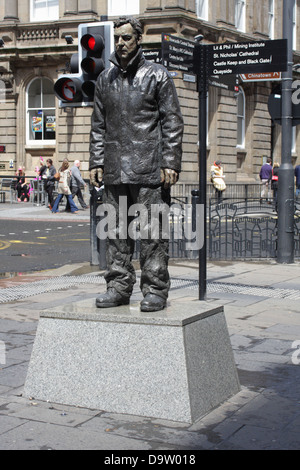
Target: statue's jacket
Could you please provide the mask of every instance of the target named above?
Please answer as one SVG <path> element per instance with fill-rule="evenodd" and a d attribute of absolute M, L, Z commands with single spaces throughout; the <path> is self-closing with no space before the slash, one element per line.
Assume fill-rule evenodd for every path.
<path fill-rule="evenodd" d="M 169 168 L 181 172 L 183 121 L 175 86 L 173 80 L 166 69 L 162 65 L 146 61 L 140 49 L 124 71 L 120 66 L 115 54 L 110 57 L 114 66 L 105 70 L 99 75 L 96 85 L 91 127 L 90 144 L 90 170 L 99 167 L 104 167 L 104 184 L 130 184 L 155 185 L 160 183 L 160 168 Z"/>

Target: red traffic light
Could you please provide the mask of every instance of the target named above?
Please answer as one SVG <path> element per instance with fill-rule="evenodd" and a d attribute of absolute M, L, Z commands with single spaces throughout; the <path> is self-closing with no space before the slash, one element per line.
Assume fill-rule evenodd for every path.
<path fill-rule="evenodd" d="M 94 37 L 93 36 L 89 38 L 88 41 L 88 47 L 90 50 L 94 50 L 96 43 L 96 41 Z"/>
<path fill-rule="evenodd" d="M 102 53 L 102 51 L 104 47 L 104 42 L 103 37 L 99 34 L 91 35 L 93 34 L 85 34 L 81 39 L 81 45 L 86 51 L 90 51 L 94 53 Z"/>
<path fill-rule="evenodd" d="M 80 80 L 76 78 L 65 76 L 58 79 L 54 85 L 54 91 L 57 97 L 63 101 L 71 103 L 72 102 L 77 102 L 82 100 L 82 94 L 81 90 L 82 84 Z"/>

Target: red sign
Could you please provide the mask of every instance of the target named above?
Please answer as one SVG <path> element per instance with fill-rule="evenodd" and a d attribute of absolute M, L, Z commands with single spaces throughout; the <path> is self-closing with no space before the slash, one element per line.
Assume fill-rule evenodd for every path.
<path fill-rule="evenodd" d="M 3 145 L 1 145 L 0 148 L 0 153 L 5 153 L 6 149 L 7 148 Z"/>
<path fill-rule="evenodd" d="M 240 74 L 240 76 L 243 82 L 248 81 L 246 82 L 255 81 L 268 81 L 281 80 L 281 72 L 271 72 L 269 73 L 254 73 Z"/>

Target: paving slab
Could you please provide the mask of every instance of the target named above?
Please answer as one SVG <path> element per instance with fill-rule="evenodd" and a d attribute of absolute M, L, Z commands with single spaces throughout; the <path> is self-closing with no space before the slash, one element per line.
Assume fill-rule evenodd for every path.
<path fill-rule="evenodd" d="M 203 449 L 250 450 L 277 449 L 298 450 L 300 445 L 300 346 L 294 346 L 300 339 L 300 314 L 299 299 L 263 297 L 251 292 L 208 292 L 208 302 L 218 302 L 223 305 L 241 387 L 241 391 L 193 424 L 182 423 L 123 414 L 109 413 L 99 410 L 47 403 L 22 396 L 29 363 L 29 359 L 41 310 L 48 309 L 52 306 L 66 305 L 79 299 L 92 298 L 105 290 L 105 285 L 85 284 L 54 292 L 40 293 L 26 299 L 14 300 L 0 305 L 0 341 L 4 342 L 6 363 L 0 365 L 0 449 L 67 449 L 97 449 L 112 454 L 112 450 L 137 452 L 143 449 L 146 453 L 157 451 L 175 452 L 179 450 L 195 453 Z M 264 286 L 285 291 L 296 290 L 299 285 L 300 264 L 282 265 L 267 261 L 262 263 L 253 262 L 207 263 L 208 278 L 212 283 L 217 281 L 224 285 Z M 183 279 L 198 280 L 198 262 L 171 261 L 170 268 L 172 279 Z M 170 302 L 177 302 L 181 299 L 197 300 L 197 289 L 178 284 L 176 289 L 170 291 Z M 54 270 L 47 272 L 47 277 L 66 275 L 88 271 L 88 263 L 73 266 L 69 265 L 60 271 Z M 134 301 L 138 302 L 142 298 L 137 284 L 134 290 Z M 34 282 L 38 279 L 37 275 L 27 281 Z"/>

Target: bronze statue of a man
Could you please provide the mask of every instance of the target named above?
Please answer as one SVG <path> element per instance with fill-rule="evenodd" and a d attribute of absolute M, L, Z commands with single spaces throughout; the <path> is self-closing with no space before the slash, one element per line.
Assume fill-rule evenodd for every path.
<path fill-rule="evenodd" d="M 103 71 L 98 78 L 96 86 L 90 138 L 90 180 L 95 187 L 104 182 L 104 202 L 111 205 L 118 215 L 120 196 L 126 197 L 127 207 L 138 203 L 146 207 L 150 218 L 151 206 L 169 203 L 170 195 L 170 186 L 176 183 L 181 169 L 183 122 L 176 90 L 172 79 L 164 67 L 146 60 L 141 50 L 142 28 L 137 19 L 125 17 L 115 22 L 114 27 L 115 50 L 110 59 L 114 66 Z M 168 241 L 159 236 L 154 239 L 147 237 L 140 240 L 141 289 L 144 297 L 141 303 L 141 311 L 157 311 L 165 308 L 170 284 L 168 269 Z M 107 286 L 107 292 L 96 299 L 97 307 L 102 308 L 128 304 L 136 280 L 135 271 L 132 262 L 134 242 L 128 234 L 126 239 L 118 236 L 119 226 L 115 237 L 108 237 L 107 250 L 107 269 L 105 275 Z"/>

